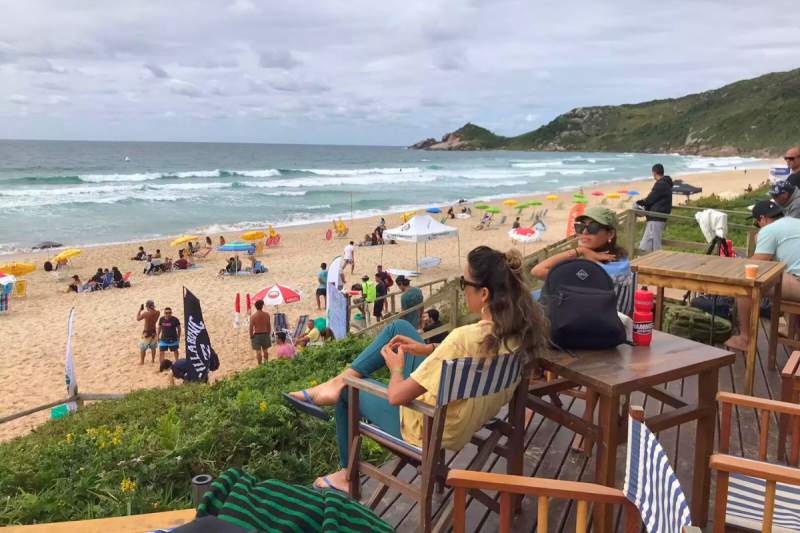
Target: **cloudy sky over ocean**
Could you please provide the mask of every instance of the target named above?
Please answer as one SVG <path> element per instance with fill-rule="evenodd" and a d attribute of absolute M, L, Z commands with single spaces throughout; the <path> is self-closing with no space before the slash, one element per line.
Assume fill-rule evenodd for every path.
<path fill-rule="evenodd" d="M 439 136 L 471 120 L 506 136 L 528 131 L 577 106 L 627 103 L 684 95 L 770 72 L 800 67 L 800 24 L 795 0 L 669 0 L 655 3 L 630 0 L 551 2 L 536 0 L 314 0 L 302 3 L 295 0 L 149 0 L 99 2 L 94 0 L 0 0 L 0 138 L 265 142 L 406 145 L 428 136 Z"/>

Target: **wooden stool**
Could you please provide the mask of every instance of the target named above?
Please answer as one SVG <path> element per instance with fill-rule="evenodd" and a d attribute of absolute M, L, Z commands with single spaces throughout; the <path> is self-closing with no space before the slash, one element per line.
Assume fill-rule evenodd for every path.
<path fill-rule="evenodd" d="M 797 332 L 796 327 L 797 318 L 800 313 L 800 302 L 794 302 L 781 300 L 780 312 L 788 314 L 787 322 L 788 328 L 788 334 L 786 338 L 780 337 L 778 339 L 778 344 L 785 345 L 795 349 L 800 349 L 800 340 L 796 339 Z M 770 359 L 774 362 L 774 357 Z"/>
<path fill-rule="evenodd" d="M 794 351 L 791 355 L 786 365 L 781 373 L 781 401 L 796 404 L 800 398 L 800 351 Z M 790 415 L 781 413 L 779 420 L 778 455 L 778 461 L 784 460 L 786 451 L 786 438 L 788 431 Z M 789 463 L 792 466 L 797 466 L 800 453 L 800 435 L 794 435 L 792 441 L 792 448 Z M 800 432 L 800 423 L 796 422 L 793 427 L 793 433 Z M 793 318 L 792 314 L 789 318 Z"/>

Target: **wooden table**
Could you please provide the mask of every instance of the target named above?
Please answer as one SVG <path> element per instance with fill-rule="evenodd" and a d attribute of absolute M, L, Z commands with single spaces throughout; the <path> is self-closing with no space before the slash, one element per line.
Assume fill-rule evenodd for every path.
<path fill-rule="evenodd" d="M 735 357 L 733 353 L 655 330 L 650 347 L 621 345 L 614 349 L 598 351 L 580 351 L 576 359 L 564 352 L 554 351 L 539 358 L 543 368 L 558 375 L 557 379 L 530 386 L 527 407 L 540 414 L 597 443 L 595 477 L 596 483 L 611 487 L 615 486 L 616 447 L 626 441 L 628 401 L 630 393 L 639 391 L 673 408 L 644 420 L 650 431 L 657 432 L 697 419 L 694 470 L 694 487 L 690 509 L 694 524 L 702 528 L 707 523 L 710 492 L 709 458 L 712 452 L 716 422 L 716 398 L 719 368 L 733 364 Z M 600 397 L 598 424 L 585 420 L 541 398 L 553 394 L 582 385 Z M 698 374 L 697 402 L 692 405 L 656 385 Z M 594 528 L 599 533 L 612 531 L 612 509 L 604 505 L 595 505 Z M 621 405 L 625 410 L 620 414 Z"/>
<path fill-rule="evenodd" d="M 782 273 L 788 266 L 783 263 L 676 252 L 661 250 L 631 261 L 631 270 L 638 273 L 638 285 L 656 286 L 655 329 L 662 329 L 664 287 L 717 295 L 750 298 L 752 306 L 749 321 L 750 336 L 746 360 L 745 393 L 752 396 L 759 323 L 760 300 L 769 290 L 774 288 L 769 338 L 769 369 L 776 369 L 776 359 L 782 283 Z M 745 278 L 745 264 L 759 264 L 756 279 Z"/>

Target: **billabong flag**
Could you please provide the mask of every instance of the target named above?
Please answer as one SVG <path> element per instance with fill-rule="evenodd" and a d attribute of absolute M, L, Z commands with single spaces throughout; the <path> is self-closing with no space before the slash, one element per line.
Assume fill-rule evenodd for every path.
<path fill-rule="evenodd" d="M 185 339 L 188 368 L 189 381 L 207 381 L 209 372 L 218 368 L 219 360 L 210 343 L 210 338 L 203 319 L 200 301 L 193 293 L 184 287 L 184 321 L 186 330 Z"/>
<path fill-rule="evenodd" d="M 67 396 L 68 398 L 77 394 L 78 392 L 77 383 L 72 354 L 71 340 L 73 329 L 74 308 L 73 307 L 70 312 L 68 326 L 68 337 L 66 351 L 65 373 L 65 377 L 67 389 Z M 67 404 L 67 409 L 70 411 L 76 410 L 77 406 L 75 402 L 71 402 Z"/>

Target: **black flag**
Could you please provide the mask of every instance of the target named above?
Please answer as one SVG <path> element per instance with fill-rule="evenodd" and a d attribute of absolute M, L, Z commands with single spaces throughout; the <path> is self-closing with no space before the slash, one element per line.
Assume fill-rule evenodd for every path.
<path fill-rule="evenodd" d="M 216 369 L 219 364 L 217 356 L 210 344 L 210 338 L 204 323 L 199 299 L 184 286 L 184 320 L 186 331 L 185 337 L 188 368 L 188 381 L 207 381 L 209 372 Z"/>

